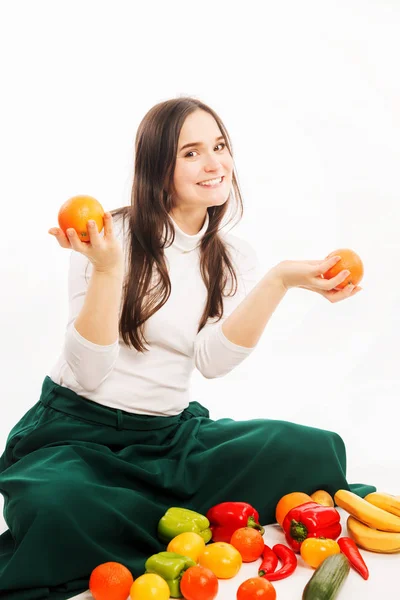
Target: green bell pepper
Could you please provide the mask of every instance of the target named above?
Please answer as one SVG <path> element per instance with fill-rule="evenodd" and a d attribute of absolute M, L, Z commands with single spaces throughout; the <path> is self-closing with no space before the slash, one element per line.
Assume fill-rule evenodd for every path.
<path fill-rule="evenodd" d="M 172 598 L 181 598 L 182 596 L 180 589 L 180 581 L 184 573 L 188 568 L 197 565 L 191 558 L 175 553 L 166 551 L 153 555 L 146 560 L 145 567 L 146 573 L 155 573 L 162 577 L 168 585 L 170 590 L 170 594 Z"/>
<path fill-rule="evenodd" d="M 179 534 L 185 532 L 194 532 L 199 534 L 204 540 L 206 544 L 211 540 L 212 534 L 210 527 L 210 522 L 207 517 L 189 509 L 183 508 L 173 507 L 168 509 L 164 516 L 159 520 L 157 533 L 159 538 L 164 544 L 168 544 L 171 540 Z"/>

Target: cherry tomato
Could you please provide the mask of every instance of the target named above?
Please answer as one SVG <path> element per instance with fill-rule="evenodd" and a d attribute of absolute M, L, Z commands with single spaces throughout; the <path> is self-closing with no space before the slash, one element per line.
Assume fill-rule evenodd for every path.
<path fill-rule="evenodd" d="M 217 595 L 219 586 L 217 577 L 210 569 L 200 566 L 195 566 L 187 569 L 183 575 L 180 584 L 180 590 L 185 600 L 213 600 Z"/>

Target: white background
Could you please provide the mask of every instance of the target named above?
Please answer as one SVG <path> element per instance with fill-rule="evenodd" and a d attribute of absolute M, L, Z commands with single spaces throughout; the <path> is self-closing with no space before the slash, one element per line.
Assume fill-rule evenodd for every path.
<path fill-rule="evenodd" d="M 2 402 L 0 441 L 3 446 L 10 428 L 38 399 L 42 382 L 61 350 L 67 316 L 67 269 L 69 256 L 46 231 L 57 224 L 58 207 L 69 197 L 81 193 L 93 195 L 109 210 L 129 203 L 132 178 L 134 138 L 142 117 L 155 103 L 181 95 L 192 95 L 211 105 L 222 118 L 230 133 L 245 206 L 244 219 L 232 232 L 249 240 L 257 250 L 264 273 L 283 259 L 321 259 L 334 250 L 348 246 L 358 252 L 365 265 L 362 293 L 335 306 L 317 294 L 302 289 L 291 290 L 276 310 L 255 352 L 227 377 L 208 381 L 196 373 L 193 380 L 193 398 L 209 406 L 212 417 L 283 419 L 338 431 L 347 443 L 349 480 L 375 484 L 382 491 L 400 495 L 399 415 L 400 253 L 399 163 L 400 105 L 400 4 L 394 0 L 244 2 L 97 2 L 87 1 L 49 2 L 7 1 L 0 6 L 1 104 L 0 118 L 1 278 L 1 360 Z"/>

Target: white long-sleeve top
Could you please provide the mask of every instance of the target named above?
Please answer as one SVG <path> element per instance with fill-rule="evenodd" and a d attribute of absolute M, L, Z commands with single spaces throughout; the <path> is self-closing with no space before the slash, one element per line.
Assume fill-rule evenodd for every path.
<path fill-rule="evenodd" d="M 63 350 L 49 374 L 53 381 L 74 391 L 87 399 L 106 406 L 138 414 L 170 416 L 178 414 L 186 408 L 190 401 L 190 379 L 195 366 L 207 379 L 225 375 L 244 360 L 254 349 L 233 344 L 222 332 L 222 323 L 258 281 L 258 261 L 251 245 L 230 233 L 221 233 L 226 243 L 238 277 L 238 289 L 236 295 L 224 297 L 224 314 L 221 320 L 211 319 L 198 334 L 198 325 L 204 309 L 207 297 L 207 290 L 200 273 L 200 242 L 209 224 L 208 213 L 203 227 L 196 235 L 188 235 L 171 219 L 175 229 L 175 239 L 172 245 L 164 249 L 171 285 L 171 294 L 165 305 L 146 321 L 144 331 L 150 349 L 144 354 L 126 345 L 121 338 L 111 345 L 98 345 L 82 337 L 75 328 L 74 323 L 82 308 L 92 270 L 92 264 L 81 253 L 71 252 L 68 282 L 69 298 L 69 313 Z M 121 226 L 121 217 L 115 224 L 115 230 L 127 257 L 127 230 Z"/>

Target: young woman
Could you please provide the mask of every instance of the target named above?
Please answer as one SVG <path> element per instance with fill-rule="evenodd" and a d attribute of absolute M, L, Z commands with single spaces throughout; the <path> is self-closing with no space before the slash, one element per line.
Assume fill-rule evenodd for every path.
<path fill-rule="evenodd" d="M 87 589 L 90 573 L 97 565 L 111 560 L 125 564 L 136 577 L 143 572 L 146 558 L 166 548 L 157 540 L 157 523 L 170 506 L 188 507 L 204 514 L 212 506 L 223 501 L 246 501 L 258 509 L 263 524 L 274 522 L 275 505 L 283 494 L 298 490 L 310 493 L 321 488 L 333 494 L 340 488 L 347 488 L 345 445 L 337 433 L 264 418 L 239 422 L 229 418 L 212 421 L 207 408 L 190 398 L 190 377 L 195 366 L 206 378 L 222 377 L 251 354 L 276 308 L 289 289 L 300 286 L 335 302 L 352 297 L 360 288 L 334 289 L 346 278 L 346 271 L 327 281 L 320 276 L 338 260 L 282 261 L 260 278 L 252 246 L 220 229 L 226 216 L 242 211 L 242 201 L 235 173 L 229 136 L 219 117 L 209 107 L 192 98 L 178 98 L 155 105 L 142 120 L 137 133 L 132 205 L 104 216 L 104 232 L 89 224 L 90 243 L 82 243 L 72 229 L 66 237 L 58 227 L 50 230 L 62 248 L 72 249 L 69 276 L 69 316 L 63 352 L 44 382 L 40 398 L 10 432 L 0 463 L 0 490 L 5 500 L 4 515 L 9 529 L 0 538 L 0 595 L 15 600 L 62 599 Z M 350 489 L 363 496 L 376 488 L 359 484 Z"/>

